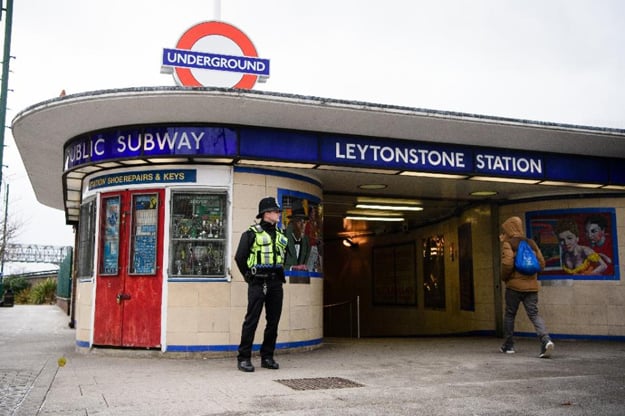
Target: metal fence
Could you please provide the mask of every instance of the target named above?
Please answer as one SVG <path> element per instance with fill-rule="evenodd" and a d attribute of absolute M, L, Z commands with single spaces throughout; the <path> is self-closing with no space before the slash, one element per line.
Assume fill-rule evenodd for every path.
<path fill-rule="evenodd" d="M 73 258 L 73 252 L 70 246 L 66 256 L 62 262 L 58 271 L 57 280 L 57 288 L 56 292 L 57 298 L 69 299 L 71 296 L 72 270 Z"/>

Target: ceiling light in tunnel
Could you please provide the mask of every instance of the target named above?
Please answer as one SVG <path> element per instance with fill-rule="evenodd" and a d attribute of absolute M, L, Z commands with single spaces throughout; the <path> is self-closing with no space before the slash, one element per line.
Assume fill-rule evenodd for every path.
<path fill-rule="evenodd" d="M 424 203 L 420 200 L 403 198 L 377 197 L 367 196 L 358 196 L 356 199 L 358 203 L 372 204 L 393 205 L 401 205 L 420 206 Z"/>
<path fill-rule="evenodd" d="M 472 196 L 484 197 L 497 195 L 499 193 L 496 191 L 492 191 L 485 190 L 481 191 L 474 191 L 469 194 Z"/>
<path fill-rule="evenodd" d="M 344 218 L 346 219 L 360 221 L 370 221 L 393 222 L 400 222 L 404 221 L 404 217 L 387 217 L 365 216 L 349 215 Z"/>
<path fill-rule="evenodd" d="M 567 186 L 585 188 L 589 188 L 594 189 L 602 187 L 602 185 L 600 184 L 582 183 L 576 183 L 560 181 L 543 181 L 539 183 L 541 184 L 539 185 L 557 186 Z"/>
<path fill-rule="evenodd" d="M 467 175 L 452 174 L 432 173 L 426 172 L 422 172 L 404 171 L 398 174 L 404 176 L 425 177 L 429 178 L 448 179 L 466 179 Z"/>
<path fill-rule="evenodd" d="M 375 190 L 386 189 L 388 185 L 384 184 L 363 184 L 358 186 L 359 189 L 370 190 Z"/>
<path fill-rule="evenodd" d="M 317 164 L 309 163 L 287 162 L 271 161 L 255 160 L 251 160 L 241 159 L 236 163 L 240 165 L 264 166 L 273 167 L 294 168 L 313 169 Z"/>
<path fill-rule="evenodd" d="M 422 211 L 424 208 L 421 206 L 396 205 L 373 204 L 356 203 L 356 208 L 363 209 L 383 210 L 400 211 Z"/>
<path fill-rule="evenodd" d="M 620 190 L 625 190 L 625 186 L 621 185 L 606 185 L 601 188 L 603 189 Z"/>
<path fill-rule="evenodd" d="M 500 177 L 478 176 L 474 176 L 469 178 L 469 180 L 482 181 L 495 182 L 512 183 L 533 184 L 537 184 L 540 180 L 530 179 L 508 178 Z"/>

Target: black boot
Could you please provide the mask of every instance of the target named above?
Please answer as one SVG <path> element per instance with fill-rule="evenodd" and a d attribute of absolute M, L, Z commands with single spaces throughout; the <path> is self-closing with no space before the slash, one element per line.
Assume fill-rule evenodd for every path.
<path fill-rule="evenodd" d="M 273 358 L 269 357 L 265 358 L 261 358 L 261 365 L 263 368 L 272 369 L 276 370 L 279 369 L 279 365 Z"/>
<path fill-rule="evenodd" d="M 254 372 L 255 368 L 252 364 L 250 359 L 244 359 L 246 360 L 242 360 L 238 361 L 238 365 L 237 366 L 240 371 L 247 372 Z"/>

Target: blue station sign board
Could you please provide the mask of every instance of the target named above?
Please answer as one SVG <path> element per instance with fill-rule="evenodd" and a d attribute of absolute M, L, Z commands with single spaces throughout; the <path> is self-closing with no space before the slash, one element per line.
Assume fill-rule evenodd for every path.
<path fill-rule="evenodd" d="M 478 175 L 536 180 L 565 181 L 604 184 L 625 185 L 625 167 L 615 159 L 544 153 L 416 141 L 315 133 L 251 127 L 190 125 L 148 125 L 150 126 L 112 129 L 79 136 L 67 143 L 64 149 L 64 172 L 70 171 L 78 167 L 94 163 L 138 158 L 179 157 L 196 157 L 234 160 L 239 159 L 292 162 L 313 165 L 331 165 L 347 167 L 381 169 L 474 176 Z"/>

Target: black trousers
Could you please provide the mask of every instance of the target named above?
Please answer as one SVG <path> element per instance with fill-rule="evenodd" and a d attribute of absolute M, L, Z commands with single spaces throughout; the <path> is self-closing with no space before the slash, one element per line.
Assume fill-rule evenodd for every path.
<path fill-rule="evenodd" d="M 246 315 L 242 327 L 241 341 L 238 350 L 238 361 L 250 359 L 252 352 L 254 337 L 259 321 L 263 306 L 265 307 L 266 325 L 264 332 L 264 336 L 260 351 L 261 358 L 272 358 L 275 350 L 279 322 L 281 315 L 283 300 L 283 282 L 278 278 L 271 279 L 267 280 L 256 277 L 248 284 L 248 305 Z M 263 283 L 267 283 L 267 292 L 263 294 Z"/>

